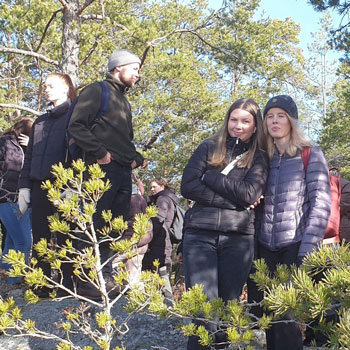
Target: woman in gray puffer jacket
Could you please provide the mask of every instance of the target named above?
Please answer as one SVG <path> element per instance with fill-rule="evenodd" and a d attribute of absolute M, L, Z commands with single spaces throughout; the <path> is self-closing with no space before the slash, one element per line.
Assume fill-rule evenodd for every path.
<path fill-rule="evenodd" d="M 330 189 L 327 163 L 321 150 L 313 145 L 297 125 L 298 113 L 297 106 L 291 97 L 286 95 L 272 97 L 267 103 L 264 111 L 265 123 L 267 130 L 267 144 L 270 161 L 270 167 L 267 187 L 264 197 L 264 211 L 258 236 L 258 253 L 260 258 L 264 258 L 271 272 L 275 271 L 277 264 L 295 264 L 300 265 L 303 258 L 315 248 L 322 240 L 325 234 L 330 212 Z M 302 336 L 299 326 L 294 323 L 276 323 L 266 332 L 267 338 L 267 349 L 272 350 L 297 350 L 303 348 Z M 310 155 L 307 170 L 305 170 L 301 152 L 304 147 L 310 147 Z M 286 315 L 286 320 L 292 315 Z"/>

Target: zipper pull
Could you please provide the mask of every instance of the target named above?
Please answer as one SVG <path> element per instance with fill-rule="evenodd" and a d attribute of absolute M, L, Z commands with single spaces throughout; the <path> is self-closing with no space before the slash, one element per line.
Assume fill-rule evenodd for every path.
<path fill-rule="evenodd" d="M 281 162 L 282 158 L 282 155 L 279 155 L 280 159 L 279 157 L 278 167 L 277 167 L 279 170 Z"/>

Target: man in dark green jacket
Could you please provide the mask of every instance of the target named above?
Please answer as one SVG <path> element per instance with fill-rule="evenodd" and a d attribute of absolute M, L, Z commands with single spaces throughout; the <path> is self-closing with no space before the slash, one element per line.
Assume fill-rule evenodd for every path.
<path fill-rule="evenodd" d="M 99 119 L 95 120 L 101 104 L 102 94 L 102 86 L 97 82 L 93 83 L 85 88 L 80 95 L 72 113 L 68 129 L 75 142 L 85 152 L 85 159 L 88 164 L 97 162 L 101 167 L 112 184 L 112 188 L 103 195 L 97 206 L 97 212 L 94 217 L 95 230 L 101 228 L 105 223 L 101 216 L 102 210 L 111 210 L 114 218 L 121 215 L 128 220 L 132 185 L 131 178 L 131 170 L 143 164 L 144 159 L 136 150 L 133 141 L 132 114 L 130 105 L 125 95 L 126 90 L 133 87 L 139 78 L 139 71 L 141 62 L 138 56 L 128 50 L 122 49 L 116 49 L 110 57 L 108 63 L 108 73 L 105 80 L 110 92 L 106 112 Z M 103 261 L 107 260 L 112 254 L 107 245 L 100 247 Z M 110 275 L 111 265 L 104 270 L 106 277 Z"/>

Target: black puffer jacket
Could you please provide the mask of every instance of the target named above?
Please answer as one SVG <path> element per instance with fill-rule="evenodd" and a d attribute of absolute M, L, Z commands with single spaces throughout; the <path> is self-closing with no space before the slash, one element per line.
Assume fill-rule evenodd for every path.
<path fill-rule="evenodd" d="M 15 135 L 7 135 L 0 138 L 0 202 L 3 203 L 9 201 L 14 203 L 17 199 L 17 193 L 18 181 L 20 173 L 23 163 L 24 156 L 24 152 L 22 148 L 19 144 Z"/>
<path fill-rule="evenodd" d="M 143 259 L 143 269 L 152 269 L 154 259 L 159 259 L 161 266 L 171 264 L 172 245 L 169 233 L 165 226 L 164 221 L 169 227 L 173 221 L 175 208 L 174 204 L 174 200 L 177 204 L 178 200 L 173 190 L 167 189 L 159 192 L 155 195 L 150 197 L 150 204 L 156 205 L 158 212 L 157 217 L 152 218 L 153 230 L 153 239 L 149 244 L 149 248 Z"/>
<path fill-rule="evenodd" d="M 37 118 L 33 125 L 27 149 L 25 155 L 23 168 L 21 172 L 19 183 L 19 188 L 32 188 L 32 180 L 40 181 L 52 178 L 51 169 L 53 165 L 59 162 L 64 162 L 66 157 L 66 134 L 67 114 L 70 104 L 69 100 L 63 103 Z"/>
<path fill-rule="evenodd" d="M 224 167 L 219 169 L 209 165 L 208 163 L 215 147 L 215 140 L 211 138 L 204 141 L 195 151 L 184 170 L 181 186 L 181 193 L 184 197 L 192 200 L 196 202 L 194 206 L 186 212 L 185 221 L 185 229 L 192 228 L 210 230 L 224 232 L 238 232 L 244 234 L 254 234 L 254 210 L 248 210 L 249 206 L 255 202 L 264 192 L 268 174 L 268 158 L 265 152 L 258 150 L 255 154 L 253 164 L 251 169 L 235 167 L 226 175 L 220 173 Z M 228 159 L 233 159 L 247 150 L 249 146 L 241 141 L 236 144 L 236 138 L 229 138 L 227 142 Z"/>

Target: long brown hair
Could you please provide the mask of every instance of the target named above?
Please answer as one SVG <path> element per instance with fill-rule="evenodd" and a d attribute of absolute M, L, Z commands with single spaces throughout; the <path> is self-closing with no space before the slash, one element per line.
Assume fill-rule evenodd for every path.
<path fill-rule="evenodd" d="M 63 81 L 68 87 L 69 88 L 67 96 L 72 102 L 77 96 L 76 90 L 72 81 L 69 75 L 61 73 L 55 72 L 50 74 L 46 77 L 56 77 Z"/>
<path fill-rule="evenodd" d="M 216 146 L 209 162 L 210 165 L 217 167 L 223 166 L 227 160 L 227 156 L 226 141 L 229 136 L 228 129 L 228 124 L 230 116 L 233 110 L 240 109 L 247 111 L 253 116 L 255 121 L 256 131 L 252 136 L 250 142 L 250 146 L 247 154 L 236 165 L 243 168 L 245 167 L 249 168 L 252 166 L 254 155 L 257 149 L 266 150 L 265 136 L 263 122 L 261 112 L 259 106 L 253 99 L 247 98 L 241 98 L 234 102 L 230 107 L 227 112 L 223 123 L 217 134 L 212 137 L 216 142 Z"/>
<path fill-rule="evenodd" d="M 23 117 L 25 118 L 22 118 L 18 121 L 5 132 L 4 135 L 9 135 L 11 134 L 16 136 L 17 139 L 20 134 L 25 134 L 26 136 L 30 136 L 30 134 L 34 121 L 33 119 L 28 117 Z"/>

